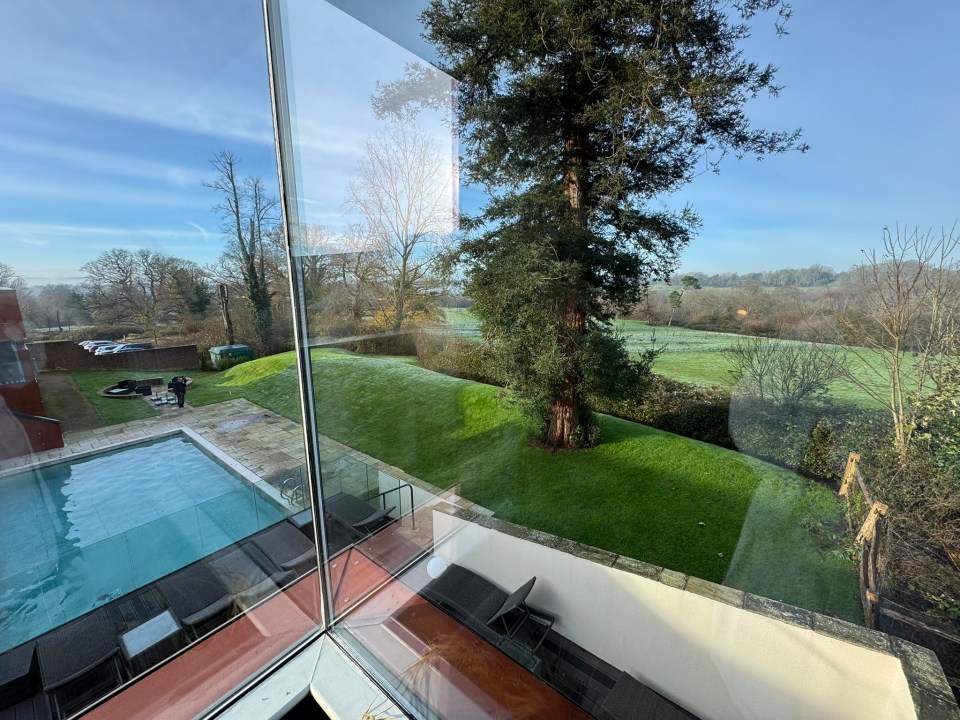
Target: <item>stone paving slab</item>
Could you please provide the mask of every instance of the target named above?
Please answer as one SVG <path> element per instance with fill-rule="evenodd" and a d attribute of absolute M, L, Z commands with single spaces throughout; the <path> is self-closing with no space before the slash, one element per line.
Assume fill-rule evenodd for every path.
<path fill-rule="evenodd" d="M 159 416 L 94 429 L 65 433 L 65 447 L 18 458 L 0 461 L 0 472 L 55 459 L 65 459 L 76 455 L 165 434 L 183 428 L 189 428 L 233 458 L 244 457 L 271 471 L 280 471 L 304 464 L 303 433 L 298 424 L 274 414 L 244 399 L 235 399 L 221 403 L 200 407 L 165 406 Z M 231 421 L 247 421 L 246 426 L 236 431 L 226 424 Z M 264 425 L 269 420 L 269 433 L 264 433 Z"/>
<path fill-rule="evenodd" d="M 65 447 L 18 458 L 0 461 L 0 473 L 39 463 L 47 463 L 177 431 L 181 428 L 189 428 L 254 474 L 278 487 L 286 477 L 303 476 L 306 463 L 302 426 L 241 397 L 219 403 L 198 407 L 165 406 L 158 416 L 99 428 L 64 433 Z M 321 466 L 326 461 L 335 466 L 343 458 L 357 462 L 461 506 L 482 514 L 492 513 L 455 495 L 456 488 L 444 491 L 397 468 L 323 435 L 316 435 L 321 455 Z M 346 461 L 345 471 L 350 471 L 350 462 Z"/>

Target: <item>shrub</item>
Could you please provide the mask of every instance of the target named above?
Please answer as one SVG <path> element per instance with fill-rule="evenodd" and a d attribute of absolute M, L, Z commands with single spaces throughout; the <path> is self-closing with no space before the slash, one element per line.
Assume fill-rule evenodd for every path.
<path fill-rule="evenodd" d="M 409 331 L 396 334 L 386 334 L 343 343 L 341 347 L 361 354 L 405 356 L 416 356 L 417 352 L 414 334 Z"/>
<path fill-rule="evenodd" d="M 816 422 L 810 432 L 808 441 L 797 469 L 800 473 L 808 476 L 829 479 L 835 478 L 838 474 L 837 459 L 833 450 L 833 431 L 829 422 L 822 418 Z"/>
<path fill-rule="evenodd" d="M 421 367 L 444 374 L 494 385 L 501 385 L 491 362 L 488 348 L 484 344 L 467 341 L 459 337 L 433 333 L 420 332 L 415 337 L 416 354 Z"/>
<path fill-rule="evenodd" d="M 881 413 L 854 409 L 829 408 L 815 405 L 797 409 L 788 409 L 769 402 L 763 403 L 750 398 L 736 398 L 731 406 L 730 429 L 739 451 L 788 467 L 812 478 L 831 481 L 839 479 L 850 451 L 865 452 L 880 442 L 885 433 L 884 418 Z"/>
<path fill-rule="evenodd" d="M 727 427 L 730 405 L 730 394 L 724 390 L 699 386 L 677 381 L 658 375 L 653 375 L 647 392 L 639 402 L 598 402 L 597 410 L 663 430 L 727 448 L 735 448 Z"/>

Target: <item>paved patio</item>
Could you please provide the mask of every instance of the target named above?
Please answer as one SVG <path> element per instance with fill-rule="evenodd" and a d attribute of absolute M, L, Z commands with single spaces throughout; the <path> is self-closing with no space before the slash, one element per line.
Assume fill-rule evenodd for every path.
<path fill-rule="evenodd" d="M 0 461 L 0 471 L 50 460 L 64 459 L 121 444 L 142 440 L 185 427 L 194 431 L 242 464 L 264 480 L 277 473 L 304 465 L 303 433 L 299 425 L 243 399 L 236 399 L 203 407 L 186 407 L 182 409 L 171 406 L 156 417 L 64 434 L 64 448 L 41 452 L 34 455 Z"/>

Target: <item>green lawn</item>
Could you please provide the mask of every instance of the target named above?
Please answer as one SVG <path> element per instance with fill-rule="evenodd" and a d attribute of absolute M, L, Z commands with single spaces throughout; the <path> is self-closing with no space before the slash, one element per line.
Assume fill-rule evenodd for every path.
<path fill-rule="evenodd" d="M 822 541 L 840 523 L 840 510 L 831 490 L 779 468 L 722 449 L 610 417 L 600 417 L 604 443 L 586 451 L 553 453 L 528 445 L 520 416 L 508 405 L 500 389 L 430 372 L 398 359 L 355 355 L 334 349 L 313 352 L 318 431 L 444 488 L 458 486 L 461 495 L 495 511 L 498 517 L 677 570 L 857 622 L 861 619 L 854 568 Z M 299 410 L 293 353 L 287 353 L 240 365 L 226 372 L 199 375 L 187 401 L 199 405 L 242 396 L 287 417 L 298 420 Z"/>
<path fill-rule="evenodd" d="M 114 371 L 97 371 L 85 372 L 75 371 L 70 373 L 78 389 L 89 402 L 106 425 L 122 423 L 154 416 L 158 414 L 157 410 L 139 398 L 130 398 L 118 399 L 99 396 L 97 391 L 114 385 L 118 380 L 118 373 Z M 161 375 L 159 371 L 147 371 L 136 372 L 131 378 L 149 378 Z"/>
<path fill-rule="evenodd" d="M 732 389 L 733 383 L 728 371 L 727 354 L 742 336 L 736 334 L 704 331 L 678 327 L 652 326 L 642 321 L 617 320 L 614 327 L 625 337 L 628 351 L 638 353 L 651 347 L 654 339 L 663 352 L 654 362 L 654 371 L 669 378 L 689 383 Z M 876 409 L 880 406 L 860 387 L 845 380 L 838 380 L 830 385 L 830 396 L 836 402 L 868 409 Z M 467 338 L 479 338 L 478 321 L 467 309 L 446 309 L 445 313 L 448 326 L 454 333 Z M 881 394 L 885 392 L 885 379 L 869 371 L 863 359 L 838 346 L 838 351 L 844 353 L 844 364 L 853 368 L 857 376 Z M 870 357 L 870 350 L 857 350 L 862 357 Z"/>
<path fill-rule="evenodd" d="M 632 557 L 857 622 L 861 619 L 854 566 L 834 551 L 841 512 L 832 491 L 779 468 L 736 453 L 612 417 L 600 416 L 603 444 L 590 450 L 554 453 L 528 445 L 521 416 L 512 408 L 500 389 L 423 370 L 405 359 L 363 356 L 336 350 L 313 351 L 318 431 L 443 488 L 458 486 L 461 495 L 495 511 L 498 517 Z M 240 365 L 222 373 L 190 373 L 195 380 L 187 402 L 197 406 L 242 397 L 291 419 L 299 420 L 299 398 L 294 353 L 284 353 Z M 154 415 L 154 409 L 141 401 L 122 401 L 96 397 L 95 391 L 113 381 L 113 373 L 74 372 L 72 377 L 108 423 Z"/>

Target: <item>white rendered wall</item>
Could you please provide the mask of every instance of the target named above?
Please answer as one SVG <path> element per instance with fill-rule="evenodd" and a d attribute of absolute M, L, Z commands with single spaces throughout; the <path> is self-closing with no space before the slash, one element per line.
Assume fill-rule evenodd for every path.
<path fill-rule="evenodd" d="M 496 582 L 509 592 L 536 574 L 538 580 L 527 602 L 557 615 L 556 630 L 602 659 L 627 672 L 705 720 L 915 720 L 916 716 L 905 676 L 897 658 L 638 576 L 470 523 L 440 512 L 433 512 L 436 555 L 470 569 Z"/>

